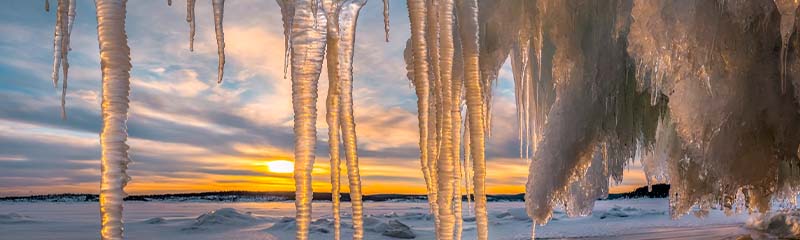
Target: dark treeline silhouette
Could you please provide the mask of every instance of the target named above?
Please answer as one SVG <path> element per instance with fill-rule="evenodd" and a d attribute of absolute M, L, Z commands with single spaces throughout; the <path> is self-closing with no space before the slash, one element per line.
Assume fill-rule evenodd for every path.
<path fill-rule="evenodd" d="M 293 201 L 296 193 L 288 191 L 277 192 L 257 191 L 219 191 L 217 192 L 185 193 L 166 194 L 136 195 L 126 197 L 124 201 L 172 201 L 176 202 L 193 201 L 245 202 Z M 0 197 L 0 201 L 7 202 L 27 202 L 31 201 L 52 202 L 97 202 L 99 198 L 97 194 L 84 194 L 67 193 L 63 194 L 56 194 L 25 196 Z M 641 187 L 631 192 L 614 194 L 609 194 L 606 199 L 610 200 L 624 198 L 664 198 L 668 197 L 669 189 L 669 184 L 657 184 L 652 186 L 652 191 L 648 191 L 648 186 Z M 427 195 L 403 194 L 374 194 L 363 196 L 363 200 L 380 202 L 385 201 L 427 201 Z M 505 201 L 524 201 L 524 193 L 518 194 L 487 195 L 487 200 L 492 202 Z M 313 195 L 314 201 L 331 201 L 331 193 L 318 192 Z M 341 200 L 346 202 L 350 201 L 350 197 L 348 193 L 341 193 Z M 461 198 L 466 201 L 466 195 Z"/>

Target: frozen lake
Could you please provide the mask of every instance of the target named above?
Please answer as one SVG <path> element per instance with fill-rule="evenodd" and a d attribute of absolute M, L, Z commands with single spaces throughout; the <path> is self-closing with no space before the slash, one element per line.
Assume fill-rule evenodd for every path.
<path fill-rule="evenodd" d="M 294 239 L 294 202 L 234 203 L 182 202 L 126 202 L 124 213 L 126 239 Z M 767 236 L 744 227 L 749 215 L 743 214 L 726 216 L 720 211 L 712 211 L 703 219 L 688 215 L 676 220 L 670 220 L 667 199 L 629 199 L 625 200 L 597 201 L 591 217 L 568 218 L 560 211 L 556 212 L 553 220 L 546 225 L 537 227 L 537 238 L 552 239 L 568 239 L 573 238 L 594 239 L 732 239 L 749 234 L 756 239 Z M 99 237 L 100 222 L 98 203 L 0 203 L 0 239 L 95 239 Z M 397 239 L 382 235 L 391 220 L 395 220 L 410 227 L 417 239 L 433 239 L 433 222 L 428 214 L 428 205 L 424 202 L 365 202 L 366 215 L 365 224 L 366 239 Z M 523 202 L 489 202 L 490 239 L 530 239 L 530 221 L 525 214 Z M 312 239 L 332 239 L 332 228 L 330 224 L 330 202 L 315 202 L 313 210 Z M 475 239 L 475 225 L 469 212 L 465 211 L 463 239 Z M 343 212 L 342 239 L 350 239 L 352 232 L 349 228 L 349 204 L 342 204 Z M 212 214 L 200 215 L 221 209 Z"/>

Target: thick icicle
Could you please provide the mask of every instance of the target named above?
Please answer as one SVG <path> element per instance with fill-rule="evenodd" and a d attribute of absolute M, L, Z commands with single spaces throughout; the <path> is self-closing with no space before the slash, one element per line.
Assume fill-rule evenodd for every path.
<path fill-rule="evenodd" d="M 453 188 L 455 184 L 455 167 L 453 149 L 454 124 L 453 119 L 454 109 L 454 105 L 452 77 L 454 50 L 453 35 L 453 0 L 445 0 L 439 2 L 438 16 L 439 46 L 439 64 L 440 78 L 439 83 L 441 107 L 439 109 L 441 117 L 440 124 L 441 144 L 439 158 L 437 163 L 438 171 L 437 175 L 438 179 L 438 191 L 440 195 L 438 199 L 440 224 L 438 235 L 438 239 L 453 239 L 455 227 L 455 216 L 453 203 L 455 190 Z"/>
<path fill-rule="evenodd" d="M 225 58 L 225 54 L 224 50 L 225 46 L 223 26 L 224 0 L 212 0 L 213 9 L 214 15 L 215 28 L 217 45 L 218 49 L 218 79 L 217 83 L 221 83 L 223 78 L 224 72 Z"/>
<path fill-rule="evenodd" d="M 187 15 L 186 20 L 189 24 L 190 29 L 189 36 L 189 45 L 190 51 L 193 51 L 194 40 L 195 34 L 195 8 L 196 0 L 187 0 Z"/>
<path fill-rule="evenodd" d="M 352 216 L 354 232 L 352 237 L 359 240 L 363 238 L 363 208 L 361 188 L 361 180 L 359 169 L 357 150 L 357 142 L 354 115 L 353 114 L 353 99 L 352 95 L 353 85 L 353 79 L 352 68 L 354 51 L 355 35 L 356 26 L 360 10 L 368 0 L 347 0 L 342 3 L 339 12 L 338 23 L 339 27 L 338 64 L 338 75 L 340 86 L 340 116 L 342 128 L 342 136 L 347 162 L 348 175 L 350 186 L 350 196 L 352 208 Z"/>
<path fill-rule="evenodd" d="M 474 172 L 473 181 L 475 193 L 475 213 L 477 229 L 477 238 L 481 240 L 488 239 L 488 228 L 487 205 L 485 189 L 485 174 L 486 170 L 485 159 L 485 149 L 484 100 L 484 91 L 481 82 L 481 76 L 479 64 L 479 48 L 478 35 L 479 31 L 478 18 L 478 5 L 477 0 L 457 0 L 460 38 L 462 39 L 462 49 L 464 69 L 464 77 L 466 92 L 466 97 L 468 118 L 470 135 L 469 141 L 470 155 L 473 161 L 473 170 Z"/>
<path fill-rule="evenodd" d="M 389 18 L 389 0 L 383 0 L 383 10 L 384 20 L 385 40 L 387 42 L 389 42 L 389 31 L 390 27 Z"/>
<path fill-rule="evenodd" d="M 123 199 L 126 195 L 124 188 L 130 178 L 126 173 L 127 165 L 130 161 L 128 157 L 127 132 L 126 122 L 129 103 L 128 99 L 130 87 L 130 50 L 128 46 L 125 28 L 126 8 L 127 0 L 95 0 L 97 12 L 98 36 L 102 74 L 102 106 L 103 126 L 100 136 L 102 161 L 101 176 L 100 207 L 102 215 L 102 221 L 101 238 L 105 240 L 118 239 L 123 239 L 122 211 L 123 205 Z"/>
<path fill-rule="evenodd" d="M 430 158 L 428 148 L 429 144 L 429 135 L 430 131 L 429 126 L 430 93 L 428 61 L 426 31 L 426 9 L 425 0 L 407 0 L 411 29 L 411 38 L 413 70 L 413 80 L 416 94 L 418 98 L 417 104 L 418 108 L 418 121 L 420 132 L 420 157 L 421 167 L 427 184 L 429 204 L 431 205 L 431 210 L 435 215 L 434 207 L 435 203 L 432 198 L 434 182 L 431 175 L 432 169 L 436 166 L 430 166 Z"/>
<path fill-rule="evenodd" d="M 310 0 L 298 0 L 294 6 L 294 20 L 291 26 L 292 48 L 292 99 L 294 114 L 295 150 L 294 154 L 295 161 L 294 178 L 296 186 L 296 219 L 297 225 L 296 238 L 303 240 L 308 239 L 311 216 L 311 203 L 313 195 L 311 174 L 315 157 L 316 127 L 316 113 L 317 87 L 322 65 L 326 41 L 326 19 L 324 14 L 312 15 Z"/>

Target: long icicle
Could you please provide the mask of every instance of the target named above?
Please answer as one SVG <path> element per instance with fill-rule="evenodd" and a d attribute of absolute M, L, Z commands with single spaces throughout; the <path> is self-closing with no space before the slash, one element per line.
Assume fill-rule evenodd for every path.
<path fill-rule="evenodd" d="M 462 239 L 463 225 L 463 206 L 462 201 L 463 193 L 462 182 L 464 173 L 461 160 L 462 132 L 462 118 L 463 76 L 463 56 L 461 52 L 461 43 L 460 36 L 454 31 L 453 38 L 454 49 L 453 62 L 453 75 L 451 83 L 452 87 L 452 112 L 453 142 L 452 147 L 454 162 L 454 169 L 455 173 L 453 183 L 454 191 L 455 195 L 454 199 L 455 225 L 455 239 L 459 240 Z M 452 14 L 452 6 L 451 11 Z"/>
<path fill-rule="evenodd" d="M 438 16 L 439 42 L 439 59 L 440 83 L 442 107 L 438 110 L 442 113 L 441 128 L 441 137 L 442 141 L 440 157 L 438 163 L 438 181 L 439 191 L 441 195 L 438 200 L 439 202 L 439 214 L 440 219 L 439 240 L 454 239 L 455 218 L 453 202 L 455 171 L 455 166 L 453 152 L 454 121 L 453 120 L 454 105 L 452 75 L 454 51 L 453 34 L 453 0 L 444 0 L 439 2 Z"/>
<path fill-rule="evenodd" d="M 417 104 L 418 108 L 418 118 L 420 142 L 420 158 L 421 168 L 426 181 L 428 192 L 428 198 L 432 213 L 434 212 L 433 207 L 435 203 L 432 198 L 433 192 L 433 181 L 429 164 L 430 161 L 428 152 L 429 138 L 429 108 L 430 96 L 428 68 L 428 61 L 426 33 L 426 11 L 425 0 L 408 0 L 407 3 L 409 11 L 409 16 L 411 28 L 411 40 L 413 52 L 414 80 L 415 91 L 418 98 Z"/>
<path fill-rule="evenodd" d="M 339 44 L 338 48 L 339 54 L 338 60 L 339 66 L 338 76 L 340 79 L 340 101 L 342 132 L 343 141 L 346 155 L 348 176 L 350 185 L 350 194 L 352 209 L 352 217 L 354 232 L 352 238 L 358 240 L 363 239 L 363 208 L 361 188 L 361 179 L 359 169 L 357 150 L 357 142 L 354 117 L 353 112 L 353 99 L 352 95 L 353 85 L 353 74 L 352 76 L 355 35 L 356 26 L 360 9 L 366 4 L 367 0 L 348 0 L 343 2 L 339 10 L 339 16 L 338 20 L 339 30 Z"/>
<path fill-rule="evenodd" d="M 225 57 L 225 51 L 224 53 L 225 46 L 223 26 L 224 6 L 224 0 L 212 0 L 212 3 L 214 15 L 215 29 L 216 37 L 218 52 L 218 76 L 217 83 L 221 83 L 223 78 L 224 73 Z"/>
<path fill-rule="evenodd" d="M 130 80 L 130 50 L 128 46 L 125 28 L 126 8 L 127 0 L 96 0 L 98 38 L 102 73 L 102 106 L 103 126 L 100 136 L 102 161 L 101 174 L 100 209 L 102 214 L 102 221 L 101 238 L 105 240 L 123 239 L 123 227 L 122 220 L 123 200 L 126 195 L 124 188 L 130 179 L 126 173 L 127 165 L 130 162 L 127 151 L 130 147 L 126 144 L 127 136 L 127 129 L 126 124 L 129 105 Z"/>
<path fill-rule="evenodd" d="M 190 51 L 194 51 L 193 44 L 194 46 L 195 28 L 195 22 L 196 24 L 195 15 L 195 6 L 196 0 L 187 0 L 187 15 L 186 20 L 189 24 L 190 29 L 189 38 L 189 45 Z"/>
<path fill-rule="evenodd" d="M 441 123 L 443 111 L 440 111 L 442 102 L 441 95 L 442 88 L 439 81 L 441 80 L 439 66 L 439 60 L 438 23 L 438 0 L 427 0 L 426 8 L 429 9 L 426 13 L 427 25 L 427 32 L 425 33 L 427 42 L 427 49 L 429 56 L 430 73 L 429 78 L 430 86 L 431 107 L 429 110 L 432 117 L 430 120 L 428 128 L 429 132 L 429 140 L 427 148 L 429 157 L 429 166 L 435 169 L 430 172 L 432 182 L 431 186 L 433 190 L 430 197 L 431 207 L 434 217 L 435 231 L 440 232 L 440 224 L 441 222 L 439 206 L 439 200 L 440 191 L 438 187 L 440 180 L 438 175 L 440 170 L 438 164 L 440 157 L 442 130 Z"/>
<path fill-rule="evenodd" d="M 68 72 L 69 68 L 68 55 L 69 51 L 71 51 L 70 42 L 73 25 L 76 14 L 76 0 L 67 0 L 68 4 L 66 18 L 66 29 L 61 29 L 64 33 L 64 37 L 63 37 L 60 50 L 61 50 L 61 64 L 63 75 L 61 98 L 61 115 L 62 119 L 66 119 L 66 95 L 68 84 Z M 64 27 L 62 22 L 62 28 Z"/>
<path fill-rule="evenodd" d="M 311 203 L 313 196 L 312 182 L 311 175 L 315 158 L 316 128 L 316 115 L 317 87 L 323 61 L 326 35 L 325 19 L 324 15 L 312 15 L 310 0 L 297 0 L 296 4 L 293 23 L 291 27 L 292 45 L 292 78 L 292 100 L 294 115 L 295 148 L 294 155 L 295 161 L 294 178 L 296 186 L 296 220 L 297 226 L 296 239 L 303 240 L 308 239 L 309 229 L 311 218 Z"/>
<path fill-rule="evenodd" d="M 486 170 L 485 159 L 485 134 L 483 96 L 483 90 L 481 84 L 479 64 L 479 48 L 478 35 L 479 31 L 478 18 L 478 5 L 477 0 L 457 0 L 459 15 L 458 14 L 460 36 L 462 40 L 462 44 L 464 63 L 464 77 L 465 81 L 467 106 L 470 135 L 470 144 L 474 175 L 473 180 L 475 195 L 475 213 L 477 229 L 477 238 L 481 240 L 488 239 L 488 229 L 487 206 L 485 190 L 485 174 Z"/>
<path fill-rule="evenodd" d="M 339 113 L 340 107 L 340 86 L 338 72 L 338 53 L 338 44 L 339 40 L 338 33 L 338 23 L 337 19 L 338 5 L 331 0 L 324 0 L 323 5 L 327 19 L 327 69 L 329 82 L 328 91 L 328 95 L 326 101 L 326 121 L 329 127 L 328 131 L 330 155 L 330 169 L 332 204 L 332 213 L 334 220 L 334 240 L 339 240 L 341 236 L 340 194 L 340 167 L 341 163 L 340 154 L 340 146 L 341 142 Z"/>

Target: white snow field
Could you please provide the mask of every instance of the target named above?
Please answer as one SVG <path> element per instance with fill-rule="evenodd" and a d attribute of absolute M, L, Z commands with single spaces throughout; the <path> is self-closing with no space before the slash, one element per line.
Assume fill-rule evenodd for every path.
<path fill-rule="evenodd" d="M 536 227 L 537 239 L 735 239 L 748 235 L 755 239 L 776 237 L 754 229 L 759 223 L 765 227 L 758 229 L 779 228 L 765 221 L 758 221 L 743 213 L 726 216 L 722 211 L 712 210 L 702 219 L 690 214 L 675 220 L 670 219 L 667 199 L 626 199 L 618 200 L 598 201 L 589 217 L 567 218 L 562 210 L 556 210 L 553 219 L 547 225 Z M 294 202 L 281 202 L 216 203 L 200 202 L 126 202 L 124 211 L 125 237 L 131 239 L 295 239 Z M 97 239 L 100 226 L 98 203 L 59 203 L 25 202 L 21 203 L 0 203 L 0 239 L 14 240 L 19 239 Z M 365 239 L 400 239 L 413 236 L 417 239 L 434 239 L 434 227 L 426 202 L 365 202 Z M 526 215 L 523 202 L 489 202 L 489 239 L 530 239 L 531 219 Z M 314 202 L 310 239 L 332 239 L 333 228 L 329 202 Z M 475 239 L 475 224 L 473 214 L 464 211 L 464 239 Z M 342 239 L 352 238 L 351 218 L 343 211 Z M 782 225 L 781 230 L 791 231 L 794 225 Z M 401 225 L 410 227 L 411 236 Z M 344 209 L 349 209 L 349 203 L 344 203 Z"/>

